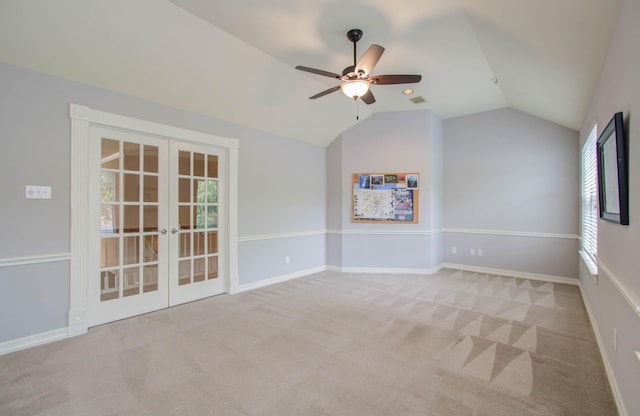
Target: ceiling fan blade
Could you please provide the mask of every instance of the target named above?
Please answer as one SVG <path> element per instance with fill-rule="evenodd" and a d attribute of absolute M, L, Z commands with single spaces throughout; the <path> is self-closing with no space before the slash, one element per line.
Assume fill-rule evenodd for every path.
<path fill-rule="evenodd" d="M 339 79 L 341 78 L 341 76 L 337 74 L 322 70 L 303 66 L 296 66 L 295 69 L 315 74 L 329 77 Z"/>
<path fill-rule="evenodd" d="M 341 89 L 341 85 L 340 85 L 333 87 L 323 91 L 308 98 L 311 99 L 315 99 L 326 95 L 339 90 Z"/>
<path fill-rule="evenodd" d="M 368 105 L 375 103 L 376 101 L 374 96 L 370 88 L 360 99 Z"/>
<path fill-rule="evenodd" d="M 421 81 L 421 75 L 377 75 L 369 78 L 369 80 L 372 84 L 381 85 L 398 84 L 417 83 Z"/>
<path fill-rule="evenodd" d="M 380 45 L 372 44 L 363 55 L 360 60 L 357 64 L 355 70 L 356 74 L 360 74 L 369 75 L 379 60 L 383 53 L 385 49 Z"/>

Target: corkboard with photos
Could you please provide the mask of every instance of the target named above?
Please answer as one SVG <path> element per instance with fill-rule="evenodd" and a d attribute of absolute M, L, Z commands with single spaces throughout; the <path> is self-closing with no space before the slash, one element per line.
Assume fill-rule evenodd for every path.
<path fill-rule="evenodd" d="M 397 223 L 418 223 L 419 191 L 419 173 L 353 173 L 352 178 L 352 222 Z"/>

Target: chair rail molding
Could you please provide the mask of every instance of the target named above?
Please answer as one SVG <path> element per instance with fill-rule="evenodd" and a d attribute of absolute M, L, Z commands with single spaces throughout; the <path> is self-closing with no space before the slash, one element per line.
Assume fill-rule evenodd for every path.
<path fill-rule="evenodd" d="M 37 255 L 8 258 L 0 259 L 0 268 L 7 267 L 21 266 L 25 266 L 35 264 L 48 263 L 68 261 L 70 260 L 70 253 L 58 253 L 60 254 Z"/>
<path fill-rule="evenodd" d="M 625 286 L 622 282 L 607 266 L 602 260 L 598 258 L 598 266 L 600 272 L 604 272 L 604 276 L 609 279 L 613 285 L 640 318 L 640 297 L 638 296 L 632 291 Z"/>
<path fill-rule="evenodd" d="M 497 235 L 512 236 L 533 237 L 548 238 L 571 239 L 580 240 L 580 236 L 575 234 L 557 233 L 536 232 L 520 231 L 496 230 L 470 229 L 465 229 L 445 228 L 441 231 L 445 233 L 472 234 Z"/>

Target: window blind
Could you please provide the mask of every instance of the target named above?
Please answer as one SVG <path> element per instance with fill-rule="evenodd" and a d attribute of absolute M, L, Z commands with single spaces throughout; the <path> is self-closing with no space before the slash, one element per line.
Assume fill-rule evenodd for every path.
<path fill-rule="evenodd" d="M 598 196 L 597 173 L 597 123 L 591 131 L 582 149 L 582 199 L 581 222 L 581 248 L 593 264 L 597 271 L 597 234 L 598 212 Z"/>

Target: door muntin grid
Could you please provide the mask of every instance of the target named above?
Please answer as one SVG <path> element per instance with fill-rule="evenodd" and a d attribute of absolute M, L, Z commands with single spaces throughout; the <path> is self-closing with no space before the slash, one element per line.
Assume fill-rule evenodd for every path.
<path fill-rule="evenodd" d="M 136 143 L 103 137 L 101 141 L 100 202 L 100 266 L 99 273 L 101 302 L 158 291 L 158 225 L 159 197 L 158 146 Z"/>
<path fill-rule="evenodd" d="M 219 230 L 218 226 L 219 192 L 218 156 L 204 153 L 185 150 L 178 150 L 178 190 L 177 194 L 178 216 L 178 229 L 174 230 L 178 235 L 178 285 L 182 286 L 218 278 L 218 248 Z"/>

